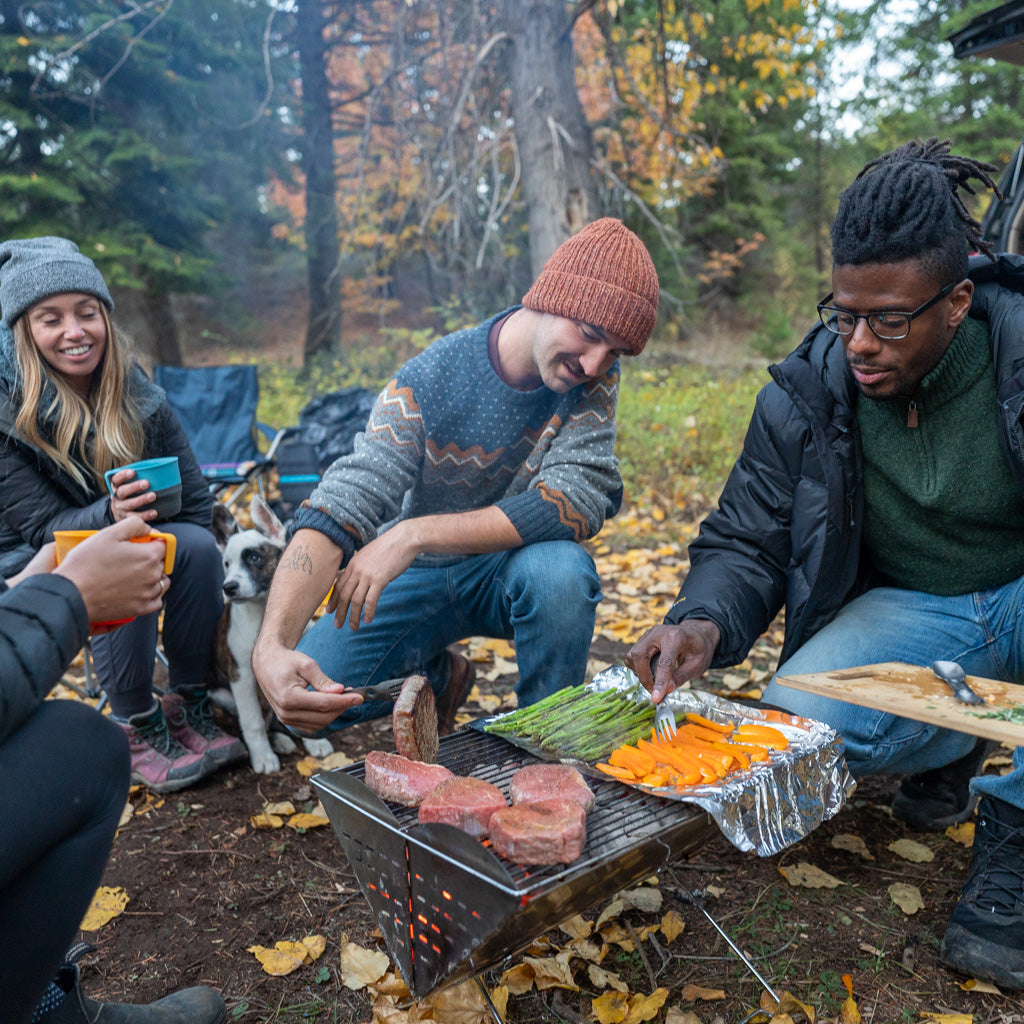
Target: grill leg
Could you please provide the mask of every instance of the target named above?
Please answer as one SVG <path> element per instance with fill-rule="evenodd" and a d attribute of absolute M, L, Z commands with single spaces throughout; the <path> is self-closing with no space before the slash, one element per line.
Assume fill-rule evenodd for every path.
<path fill-rule="evenodd" d="M 496 1024 L 505 1024 L 505 1023 L 490 998 L 485 985 L 481 980 L 479 976 L 474 976 L 474 981 L 478 988 L 492 1017 Z"/>

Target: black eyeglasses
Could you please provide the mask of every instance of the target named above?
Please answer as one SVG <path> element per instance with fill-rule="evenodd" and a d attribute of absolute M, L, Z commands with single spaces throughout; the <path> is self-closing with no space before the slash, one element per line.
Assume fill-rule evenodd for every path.
<path fill-rule="evenodd" d="M 833 298 L 832 292 L 817 305 L 817 311 L 822 324 L 832 332 L 844 337 L 852 335 L 859 319 L 864 319 L 874 334 L 879 338 L 885 340 L 898 340 L 904 338 L 909 334 L 911 321 L 932 307 L 948 295 L 959 282 L 952 282 L 943 288 L 932 298 L 911 312 L 891 311 L 880 311 L 867 314 L 857 314 L 847 310 L 827 305 Z"/>

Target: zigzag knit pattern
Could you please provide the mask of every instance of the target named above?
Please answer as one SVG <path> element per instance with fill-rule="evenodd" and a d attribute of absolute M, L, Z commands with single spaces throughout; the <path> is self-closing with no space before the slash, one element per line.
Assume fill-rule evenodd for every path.
<path fill-rule="evenodd" d="M 527 543 L 566 539 L 579 541 L 594 535 L 621 504 L 622 486 L 613 449 L 619 373 L 617 364 L 602 378 L 560 395 L 543 386 L 524 393 L 506 386 L 491 366 L 487 354 L 488 331 L 505 312 L 475 327 L 445 336 L 403 366 L 378 397 L 364 432 L 356 438 L 353 451 L 330 467 L 306 506 L 297 511 L 293 529 L 311 527 L 327 534 L 346 551 L 346 557 L 399 519 L 499 505 Z M 454 559 L 421 556 L 420 564 Z"/>

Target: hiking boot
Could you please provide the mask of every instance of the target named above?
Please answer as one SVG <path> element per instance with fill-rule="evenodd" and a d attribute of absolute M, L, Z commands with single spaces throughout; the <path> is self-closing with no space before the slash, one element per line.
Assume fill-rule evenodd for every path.
<path fill-rule="evenodd" d="M 973 977 L 990 981 L 1004 988 L 1024 989 L 1024 811 L 999 799 L 987 796 L 981 799 L 975 832 L 972 868 L 944 935 L 940 955 L 945 964 Z"/>
<path fill-rule="evenodd" d="M 475 681 L 475 667 L 468 659 L 449 648 L 450 672 L 448 685 L 436 699 L 438 722 L 438 734 L 442 736 L 451 733 L 454 728 L 454 720 L 456 712 L 466 699 Z"/>
<path fill-rule="evenodd" d="M 220 767 L 246 759 L 247 751 L 241 740 L 224 732 L 215 722 L 208 692 L 203 688 L 187 694 L 173 691 L 166 692 L 160 702 L 171 736 L 190 752 L 204 754 L 214 767 Z"/>
<path fill-rule="evenodd" d="M 892 803 L 893 816 L 915 829 L 940 832 L 953 825 L 962 823 L 970 817 L 978 803 L 978 797 L 971 794 L 969 787 L 970 780 L 980 773 L 984 761 L 999 744 L 979 739 L 967 754 L 948 765 L 904 778 Z"/>
<path fill-rule="evenodd" d="M 132 782 L 142 784 L 159 794 L 165 794 L 191 785 L 209 773 L 213 768 L 204 754 L 192 752 L 184 747 L 171 735 L 160 705 L 155 702 L 151 711 L 132 716 L 125 721 L 114 718 L 128 735 L 130 743 Z"/>
<path fill-rule="evenodd" d="M 80 942 L 71 949 L 34 1016 L 32 1024 L 222 1024 L 226 1018 L 226 1006 L 220 994 L 213 989 L 204 986 L 188 988 L 146 1005 L 99 1003 L 84 996 L 80 984 L 80 969 L 76 961 L 96 947 Z"/>

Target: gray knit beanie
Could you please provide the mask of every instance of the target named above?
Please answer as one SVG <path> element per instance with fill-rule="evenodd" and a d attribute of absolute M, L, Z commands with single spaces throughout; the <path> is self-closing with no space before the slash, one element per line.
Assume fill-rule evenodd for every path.
<path fill-rule="evenodd" d="M 25 310 L 40 300 L 52 295 L 70 292 L 79 292 L 96 296 L 112 313 L 114 304 L 103 277 L 91 259 L 83 255 L 72 241 L 55 235 L 28 239 L 13 239 L 0 243 L 0 311 L 4 323 L 11 327 Z"/>

